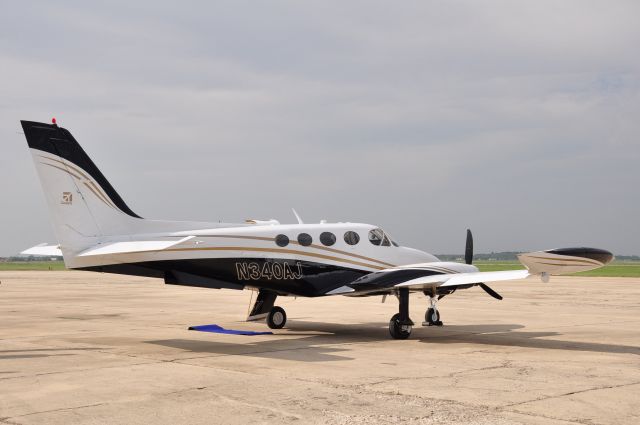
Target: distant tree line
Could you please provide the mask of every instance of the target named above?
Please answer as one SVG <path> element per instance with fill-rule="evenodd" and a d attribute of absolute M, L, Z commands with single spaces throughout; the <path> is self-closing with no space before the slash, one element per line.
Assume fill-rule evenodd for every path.
<path fill-rule="evenodd" d="M 0 257 L 0 262 L 32 262 L 53 261 L 62 261 L 64 257 L 60 256 L 13 256 L 9 257 Z"/>

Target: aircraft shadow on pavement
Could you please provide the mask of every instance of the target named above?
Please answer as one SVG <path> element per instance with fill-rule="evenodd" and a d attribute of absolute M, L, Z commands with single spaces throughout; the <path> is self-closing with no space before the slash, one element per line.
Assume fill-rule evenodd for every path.
<path fill-rule="evenodd" d="M 311 362 L 321 362 L 347 360 L 353 360 L 353 358 L 337 354 L 349 350 L 338 347 L 323 344 L 311 341 L 315 336 L 302 338 L 286 339 L 273 339 L 260 341 L 248 340 L 248 336 L 234 336 L 242 339 L 241 342 L 235 343 L 206 340 L 175 339 L 146 341 L 148 343 L 189 351 L 193 353 L 208 353 L 223 356 L 229 355 L 279 359 L 284 360 Z"/>
<path fill-rule="evenodd" d="M 437 344 L 453 344 L 460 343 L 544 349 L 572 351 L 584 351 L 595 352 L 640 354 L 640 346 L 585 342 L 545 338 L 562 336 L 562 332 L 550 331 L 543 332 L 529 331 L 520 331 L 525 326 L 518 324 L 473 324 L 469 325 L 446 325 L 442 327 L 427 327 L 415 326 L 411 338 L 424 343 Z M 332 333 L 331 338 L 337 339 L 350 338 L 355 335 L 360 341 L 388 339 L 388 332 L 386 326 L 374 325 L 366 325 L 362 326 L 351 324 L 346 325 L 325 323 L 303 322 L 296 321 L 290 323 L 290 328 L 293 334 L 300 330 Z"/>
<path fill-rule="evenodd" d="M 547 339 L 553 337 L 563 336 L 561 332 L 512 331 L 512 330 L 492 332 L 473 330 L 473 326 L 453 326 L 445 326 L 447 332 L 439 332 L 426 336 L 419 335 L 420 341 L 426 343 L 454 344 L 463 343 L 483 345 L 506 346 L 552 350 L 577 351 L 640 355 L 640 346 L 575 341 L 559 339 Z M 515 325 L 520 328 L 523 326 Z"/>
<path fill-rule="evenodd" d="M 226 342 L 216 341 L 216 336 L 201 335 L 196 339 L 174 339 L 145 341 L 149 343 L 196 353 L 208 353 L 221 356 L 232 355 L 310 362 L 353 360 L 355 358 L 345 355 L 347 348 L 340 348 L 340 344 L 372 342 L 387 342 L 400 345 L 411 341 L 394 341 L 389 338 L 386 326 L 381 324 L 343 324 L 301 321 L 290 321 L 287 330 L 266 337 L 242 336 L 233 336 L 238 342 Z M 546 350 L 585 351 L 591 352 L 640 354 L 640 347 L 623 345 L 583 342 L 545 338 L 562 336 L 561 332 L 548 332 L 520 331 L 524 326 L 517 324 L 473 324 L 423 328 L 416 326 L 411 338 L 427 344 L 475 344 L 489 346 L 519 347 Z"/>

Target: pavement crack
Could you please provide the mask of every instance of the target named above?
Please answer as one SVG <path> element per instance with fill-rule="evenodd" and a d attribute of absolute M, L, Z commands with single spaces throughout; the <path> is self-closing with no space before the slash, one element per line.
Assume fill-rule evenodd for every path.
<path fill-rule="evenodd" d="M 71 411 L 86 408 L 99 406 L 109 404 L 105 402 L 96 403 L 85 405 L 69 407 L 60 408 L 34 412 L 29 413 L 10 417 L 5 419 L 11 420 L 12 419 L 21 418 L 39 414 L 48 413 L 53 413 L 63 411 Z"/>
<path fill-rule="evenodd" d="M 630 383 L 614 385 L 602 386 L 569 392 L 557 395 L 553 395 L 541 397 L 534 399 L 529 400 L 516 403 L 509 404 L 501 406 L 503 408 L 507 408 L 530 403 L 540 401 L 568 396 L 578 394 L 594 391 L 601 390 L 631 386 L 640 384 L 640 381 Z"/>
<path fill-rule="evenodd" d="M 224 395 L 214 391 L 206 386 L 200 386 L 196 387 L 192 387 L 174 391 L 164 394 L 167 395 L 172 395 L 190 392 L 193 391 L 200 391 L 205 390 L 222 400 L 228 402 L 239 404 L 250 407 L 256 408 L 260 410 L 267 410 L 280 415 L 290 418 L 294 418 L 298 420 L 302 419 L 302 417 L 296 414 L 270 406 L 249 402 L 245 400 Z"/>
<path fill-rule="evenodd" d="M 96 367 L 80 369 L 48 372 L 38 373 L 31 375 L 22 375 L 0 378 L 0 381 L 7 380 L 29 378 L 34 378 L 43 376 L 61 374 L 80 373 L 89 371 L 98 370 L 103 370 L 115 368 L 120 368 L 124 366 L 134 366 L 154 364 L 160 363 L 157 361 L 150 361 L 148 362 L 132 363 L 125 365 L 118 365 L 99 367 L 101 366 Z"/>

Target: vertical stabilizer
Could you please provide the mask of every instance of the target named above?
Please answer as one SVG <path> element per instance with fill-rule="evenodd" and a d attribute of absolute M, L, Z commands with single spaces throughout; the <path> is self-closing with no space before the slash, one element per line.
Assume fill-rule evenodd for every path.
<path fill-rule="evenodd" d="M 105 236 L 126 234 L 135 232 L 142 219 L 130 209 L 91 160 L 69 131 L 54 124 L 48 124 L 26 121 L 21 121 L 44 192 L 52 220 L 54 231 L 64 253 L 74 253 L 93 245 Z"/>

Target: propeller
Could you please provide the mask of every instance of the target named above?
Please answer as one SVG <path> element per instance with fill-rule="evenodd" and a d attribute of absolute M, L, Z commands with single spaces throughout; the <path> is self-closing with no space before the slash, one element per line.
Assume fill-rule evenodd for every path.
<path fill-rule="evenodd" d="M 466 243 L 465 248 L 465 263 L 471 265 L 473 260 L 473 238 L 471 230 L 467 229 Z M 503 297 L 484 283 L 478 283 L 479 286 L 488 294 L 494 298 L 500 300 L 504 299 Z"/>
<path fill-rule="evenodd" d="M 503 299 L 503 297 L 492 289 L 487 285 L 484 283 L 478 283 L 479 286 L 487 293 L 491 296 L 496 299 L 501 300 Z"/>
<path fill-rule="evenodd" d="M 471 263 L 472 265 L 473 257 L 473 237 L 470 229 L 467 229 L 466 243 L 465 250 L 465 263 L 470 265 Z"/>

